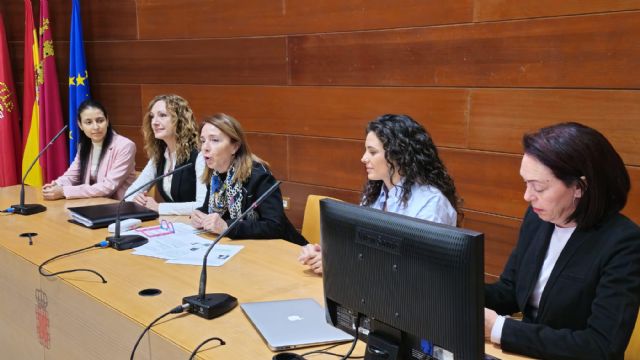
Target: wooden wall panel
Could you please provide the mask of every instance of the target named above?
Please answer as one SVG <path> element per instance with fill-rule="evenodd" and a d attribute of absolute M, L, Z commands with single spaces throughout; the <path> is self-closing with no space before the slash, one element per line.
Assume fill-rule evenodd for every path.
<path fill-rule="evenodd" d="M 179 2 L 163 0 L 138 1 L 140 39 L 187 38 L 225 37 L 295 34 L 319 32 L 331 32 L 419 26 L 466 22 L 471 21 L 473 9 L 473 0 L 462 0 L 447 2 L 435 0 L 396 0 L 391 7 L 386 0 L 373 0 L 343 1 L 335 0 L 316 2 L 282 1 L 257 1 L 253 0 L 223 1 L 192 0 Z M 190 21 L 185 24 L 185 18 Z"/>
<path fill-rule="evenodd" d="M 500 275 L 512 250 L 517 242 L 521 220 L 517 219 L 493 215 L 469 210 L 465 210 L 464 213 L 463 227 L 481 232 L 485 234 L 484 246 L 485 250 L 484 266 L 485 272 L 494 275 Z"/>
<path fill-rule="evenodd" d="M 289 39 L 292 84 L 304 85 L 400 85 L 498 87 L 578 87 L 601 88 L 639 88 L 640 74 L 628 70 L 634 68 L 640 55 L 640 47 L 636 46 L 635 35 L 640 32 L 640 12 L 599 15 L 507 22 L 486 23 L 376 32 L 294 36 Z"/>
<path fill-rule="evenodd" d="M 440 1 L 436 0 L 398 0 L 391 3 L 385 0 L 360 0 L 354 1 L 326 0 L 314 2 L 288 1 L 286 4 L 287 20 L 290 29 L 289 34 L 309 32 L 328 32 L 362 30 L 397 28 L 471 22 L 473 9 L 473 0 Z"/>
<path fill-rule="evenodd" d="M 109 118 L 113 125 L 118 126 L 129 126 L 137 128 L 141 128 L 142 123 L 143 105 L 140 101 L 141 85 L 120 85 L 98 84 L 91 86 L 91 96 L 104 105 L 109 114 Z M 146 111 L 146 103 L 144 109 Z"/>
<path fill-rule="evenodd" d="M 270 134 L 247 133 L 246 135 L 248 143 L 253 153 L 269 163 L 271 171 L 277 180 L 285 181 L 289 179 L 288 172 L 289 174 L 289 163 L 287 153 L 287 140 L 286 136 Z"/>
<path fill-rule="evenodd" d="M 261 35 L 279 33 L 270 29 L 278 28 L 284 11 L 283 2 L 239 1 L 219 1 L 193 0 L 178 2 L 161 0 L 138 2 L 137 9 L 139 15 L 140 39 L 185 38 L 226 37 L 249 35 Z M 174 14 L 170 18 L 164 15 L 168 13 Z M 190 19 L 187 25 L 183 19 Z"/>
<path fill-rule="evenodd" d="M 137 2 L 137 7 L 141 39 L 190 38 L 223 37 L 278 34 L 282 33 L 282 29 L 287 27 L 283 24 L 284 12 L 284 1 L 226 0 L 219 1 L 199 0 L 190 0 L 177 2 L 168 0 L 146 0 Z"/>
<path fill-rule="evenodd" d="M 467 112 L 469 91 L 460 89 L 397 88 L 319 87 L 228 86 L 168 85 L 144 85 L 143 90 L 143 99 L 150 99 L 157 94 L 173 92 L 179 94 L 187 99 L 198 117 L 219 112 L 224 112 L 237 118 L 242 124 L 246 131 L 293 134 L 341 138 L 364 139 L 366 124 L 380 115 L 386 113 L 401 113 L 408 114 L 423 124 L 434 138 L 437 145 L 456 147 L 466 147 Z"/>
<path fill-rule="evenodd" d="M 292 136 L 288 138 L 290 174 L 289 178 L 291 181 L 322 186 L 333 187 L 349 190 L 359 191 L 366 180 L 366 174 L 360 159 L 363 153 L 363 142 L 361 141 Z"/>
<path fill-rule="evenodd" d="M 24 25 L 25 21 L 24 16 L 24 0 L 3 0 L 0 4 L 0 9 L 3 14 L 3 18 L 5 27 L 7 41 L 24 41 Z"/>
<path fill-rule="evenodd" d="M 114 40 L 135 39 L 137 35 L 137 23 L 135 5 L 136 0 L 112 0 L 108 1 L 81 1 L 81 15 L 83 24 L 83 33 L 85 40 Z M 49 1 L 49 10 L 51 30 L 55 40 L 61 40 L 68 41 L 70 32 L 70 22 L 72 6 L 70 1 Z M 16 41 L 24 41 L 24 0 L 3 0 L 2 4 L 5 10 L 4 15 L 8 39 Z M 35 26 L 38 27 L 39 17 L 39 1 L 35 0 L 32 3 L 34 14 Z"/>
<path fill-rule="evenodd" d="M 458 192 L 463 199 L 463 208 L 473 210 L 519 218 L 523 216 L 527 205 L 523 198 L 524 192 L 524 184 L 519 174 L 521 156 L 472 151 L 447 149 L 440 149 L 440 154 L 455 183 Z"/>
<path fill-rule="evenodd" d="M 81 14 L 83 29 L 83 35 L 85 40 L 97 41 L 110 40 L 133 40 L 137 38 L 136 0 L 110 0 L 108 1 L 81 1 Z M 54 35 L 58 40 L 69 40 L 70 26 L 72 7 L 71 2 L 63 2 L 54 6 L 53 1 L 49 1 L 51 20 L 55 26 Z"/>
<path fill-rule="evenodd" d="M 125 126 L 117 125 L 113 127 L 117 133 L 126 137 L 133 141 L 136 145 L 136 154 L 135 158 L 136 166 L 135 165 L 136 170 L 141 171 L 148 162 L 148 158 L 146 153 L 144 149 L 144 143 L 142 134 L 139 127 Z"/>
<path fill-rule="evenodd" d="M 517 90 L 495 89 L 474 89 L 471 93 L 471 105 L 469 125 L 469 148 L 514 153 L 523 153 L 521 140 L 524 133 L 534 131 L 542 127 L 561 122 L 576 121 L 595 128 L 604 134 L 612 143 L 627 164 L 640 165 L 640 109 L 640 91 L 602 91 L 580 90 Z"/>
<path fill-rule="evenodd" d="M 284 182 L 281 186 L 282 194 L 290 198 L 290 209 L 286 211 L 288 217 L 292 223 L 297 229 L 301 229 L 303 221 L 306 202 L 308 195 L 323 195 L 337 198 L 350 203 L 358 204 L 360 199 L 360 191 L 354 191 L 311 185 L 289 182 Z"/>
<path fill-rule="evenodd" d="M 189 40 L 104 42 L 86 43 L 87 61 L 96 83 L 111 83 L 142 84 L 146 83 L 179 84 L 284 84 L 287 80 L 285 38 L 246 38 L 240 39 Z"/>
<path fill-rule="evenodd" d="M 8 42 L 8 48 L 10 55 L 10 59 L 13 71 L 13 77 L 14 83 L 23 83 L 24 73 L 24 41 L 17 42 Z"/>
<path fill-rule="evenodd" d="M 640 167 L 627 167 L 631 180 L 631 190 L 629 194 L 627 204 L 625 208 L 623 209 L 623 213 L 631 219 L 638 224 L 640 224 Z"/>
<path fill-rule="evenodd" d="M 521 18 L 526 18 L 581 14 L 640 9 L 640 1 L 636 0 L 592 0 L 588 1 L 578 0 L 565 0 L 561 1 L 547 0 L 476 0 L 474 21 L 490 21 Z"/>

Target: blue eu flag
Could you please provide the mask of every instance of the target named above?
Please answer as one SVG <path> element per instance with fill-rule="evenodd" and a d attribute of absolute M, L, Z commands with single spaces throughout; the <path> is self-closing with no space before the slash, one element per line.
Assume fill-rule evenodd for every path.
<path fill-rule="evenodd" d="M 79 138 L 79 131 L 77 123 L 77 111 L 78 107 L 82 102 L 90 97 L 89 92 L 89 81 L 83 42 L 82 25 L 80 14 L 80 7 L 79 0 L 73 0 L 72 9 L 70 37 L 69 90 L 69 149 L 70 163 L 73 161 L 76 155 Z"/>

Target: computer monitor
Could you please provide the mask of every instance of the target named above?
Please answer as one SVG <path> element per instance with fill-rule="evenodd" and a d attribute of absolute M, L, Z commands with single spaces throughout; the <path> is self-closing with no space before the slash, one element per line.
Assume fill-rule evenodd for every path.
<path fill-rule="evenodd" d="M 320 202 L 324 294 L 326 303 L 327 320 L 333 325 L 354 335 L 356 319 L 360 318 L 359 337 L 368 343 L 365 359 L 484 359 L 484 309 L 483 234 L 476 232 L 328 199 Z"/>

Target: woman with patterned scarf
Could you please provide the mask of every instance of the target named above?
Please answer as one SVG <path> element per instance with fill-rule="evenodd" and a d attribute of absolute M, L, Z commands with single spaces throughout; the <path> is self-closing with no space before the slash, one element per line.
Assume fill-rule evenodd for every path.
<path fill-rule="evenodd" d="M 191 214 L 192 226 L 216 233 L 221 233 L 244 211 L 276 182 L 269 170 L 267 163 L 251 153 L 240 123 L 232 117 L 221 113 L 205 119 L 200 127 L 201 149 L 207 168 L 203 175 L 202 181 L 207 184 L 207 193 L 203 205 Z M 253 210 L 226 235 L 233 239 L 283 239 L 301 245 L 308 243 L 289 221 L 284 212 L 281 192 L 277 188 L 274 193 L 266 198 L 257 208 Z"/>

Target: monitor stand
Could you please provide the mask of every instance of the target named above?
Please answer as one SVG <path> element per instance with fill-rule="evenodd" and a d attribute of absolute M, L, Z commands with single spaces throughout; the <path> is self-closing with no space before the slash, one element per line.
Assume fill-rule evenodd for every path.
<path fill-rule="evenodd" d="M 398 354 L 399 350 L 399 345 L 396 343 L 388 340 L 373 331 L 372 333 L 369 333 L 367 343 L 364 360 L 399 360 Z"/>

